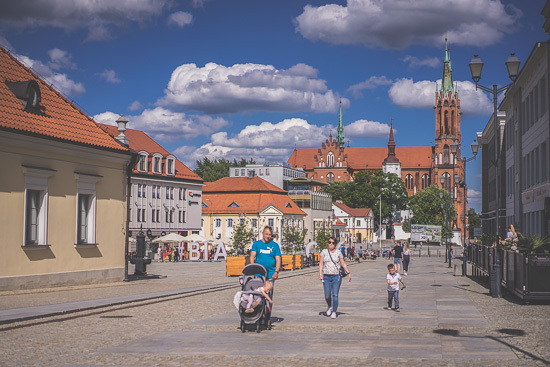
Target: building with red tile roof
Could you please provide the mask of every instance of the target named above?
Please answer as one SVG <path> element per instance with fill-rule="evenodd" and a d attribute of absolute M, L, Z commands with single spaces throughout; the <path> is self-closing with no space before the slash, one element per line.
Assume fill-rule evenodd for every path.
<path fill-rule="evenodd" d="M 352 208 L 341 202 L 333 202 L 332 207 L 334 215 L 345 225 L 345 230 L 341 232 L 342 240 L 344 240 L 348 243 L 356 243 L 369 242 L 373 241 L 374 227 L 374 216 L 370 208 Z"/>
<path fill-rule="evenodd" d="M 226 177 L 214 182 L 207 183 L 203 190 L 202 207 L 203 229 L 203 235 L 218 238 L 227 237 L 232 239 L 234 226 L 241 220 L 245 220 L 248 227 L 254 230 L 257 235 L 257 239 L 260 239 L 262 228 L 267 225 L 272 226 L 275 239 L 280 242 L 282 234 L 282 228 L 285 222 L 303 228 L 303 221 L 306 213 L 299 208 L 293 200 L 289 197 L 287 192 L 279 188 L 257 176 L 252 177 Z"/>
<path fill-rule="evenodd" d="M 398 175 L 404 182 L 409 195 L 433 185 L 437 185 L 449 192 L 453 198 L 458 215 L 453 222 L 453 227 L 463 227 L 465 224 L 464 209 L 467 213 L 467 193 L 465 188 L 458 183 L 464 180 L 464 165 L 461 159 L 460 100 L 457 87 L 453 84 L 449 53 L 446 41 L 442 84 L 435 94 L 435 146 L 397 147 L 393 135 L 393 122 L 390 128 L 390 134 L 387 148 L 377 147 L 353 148 L 345 147 L 341 112 L 337 139 L 333 139 L 332 135 L 318 148 L 294 149 L 287 162 L 293 168 L 303 169 L 310 178 L 330 183 L 336 181 L 351 181 L 355 173 L 362 170 L 380 170 Z M 454 153 L 453 148 L 458 149 Z"/>
<path fill-rule="evenodd" d="M 131 236 L 135 237 L 141 228 L 151 238 L 172 232 L 177 232 L 184 236 L 194 233 L 199 233 L 201 226 L 201 201 L 203 182 L 202 178 L 195 173 L 143 131 L 123 128 L 123 134 L 127 141 L 128 146 L 139 155 L 139 159 L 133 168 L 131 178 L 132 186 L 131 190 L 130 225 Z M 115 138 L 121 134 L 117 126 L 99 124 L 102 129 Z M 122 117 L 117 120 L 119 122 L 127 121 Z"/>
<path fill-rule="evenodd" d="M 0 290 L 46 287 L 122 280 L 127 272 L 125 257 L 127 223 L 126 219 L 128 171 L 134 164 L 136 155 L 126 146 L 102 130 L 93 120 L 7 51 L 0 47 L 0 159 L 3 165 L 0 186 L 0 230 L 3 234 L 3 255 L 0 260 Z"/>

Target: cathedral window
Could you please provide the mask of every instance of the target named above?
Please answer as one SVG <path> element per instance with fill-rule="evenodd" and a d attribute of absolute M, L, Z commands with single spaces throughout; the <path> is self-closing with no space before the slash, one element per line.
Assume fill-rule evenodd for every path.
<path fill-rule="evenodd" d="M 449 146 L 447 145 L 444 146 L 444 151 L 443 164 L 448 164 L 450 163 L 449 158 Z"/>
<path fill-rule="evenodd" d="M 405 178 L 405 183 L 406 187 L 408 190 L 412 190 L 414 187 L 414 179 L 412 175 L 408 174 Z"/>
<path fill-rule="evenodd" d="M 421 188 L 424 189 L 430 186 L 430 182 L 429 175 L 425 174 L 422 177 Z"/>
<path fill-rule="evenodd" d="M 442 189 L 448 191 L 450 190 L 451 186 L 451 177 L 449 173 L 445 172 L 446 173 L 442 174 L 440 180 L 442 185 Z"/>
<path fill-rule="evenodd" d="M 334 165 L 334 154 L 331 152 L 330 151 L 327 155 L 327 167 L 333 167 Z"/>
<path fill-rule="evenodd" d="M 330 183 L 334 182 L 334 174 L 331 172 L 327 174 L 327 183 Z"/>

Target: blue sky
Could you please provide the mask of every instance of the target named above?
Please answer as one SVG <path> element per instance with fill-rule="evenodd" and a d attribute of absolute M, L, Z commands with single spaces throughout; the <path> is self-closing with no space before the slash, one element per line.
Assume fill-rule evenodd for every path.
<path fill-rule="evenodd" d="M 386 146 L 391 118 L 394 123 L 396 145 L 401 146 L 425 146 L 434 144 L 435 119 L 433 110 L 435 83 L 441 79 L 445 36 L 449 43 L 454 80 L 459 86 L 462 110 L 463 154 L 471 156 L 470 145 L 477 131 L 482 131 L 492 111 L 490 96 L 474 88 L 467 65 L 475 53 L 485 62 L 481 83 L 503 85 L 509 82 L 504 63 L 512 51 L 524 62 L 536 42 L 549 39 L 542 29 L 544 19 L 540 14 L 545 2 L 541 0 L 344 0 L 340 1 L 260 0 L 134 0 L 100 1 L 39 0 L 13 1 L 1 0 L 0 5 L 0 43 L 96 120 L 112 125 L 120 113 L 130 120 L 129 127 L 145 131 L 192 168 L 201 157 L 253 158 L 258 162 L 287 160 L 293 148 L 319 147 L 330 132 L 336 134 L 339 101 L 341 97 L 346 139 L 352 147 Z M 480 210 L 480 159 L 467 163 L 470 206 Z"/>

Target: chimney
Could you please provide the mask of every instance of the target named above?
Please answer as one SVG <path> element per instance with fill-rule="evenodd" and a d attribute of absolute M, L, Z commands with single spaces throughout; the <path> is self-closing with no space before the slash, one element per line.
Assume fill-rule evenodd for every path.
<path fill-rule="evenodd" d="M 118 127 L 118 131 L 121 133 L 114 139 L 116 139 L 123 144 L 127 146 L 129 142 L 127 137 L 123 134 L 126 130 L 126 126 L 128 122 L 129 121 L 125 119 L 123 115 L 122 115 L 116 120 Z"/>

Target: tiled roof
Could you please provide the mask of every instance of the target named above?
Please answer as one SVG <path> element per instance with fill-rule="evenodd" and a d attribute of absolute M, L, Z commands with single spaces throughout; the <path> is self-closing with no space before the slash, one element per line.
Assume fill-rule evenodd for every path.
<path fill-rule="evenodd" d="M 143 131 L 131 129 L 126 129 L 125 134 L 128 139 L 129 147 L 136 152 L 145 151 L 149 154 L 148 171 L 147 173 L 143 172 L 137 170 L 137 164 L 134 168 L 134 173 L 145 174 L 153 176 L 172 177 L 198 181 L 202 183 L 203 179 L 175 157 L 175 175 L 167 175 L 165 171 L 161 174 L 152 172 L 152 158 L 153 154 L 158 153 L 162 155 L 163 159 L 172 154 L 165 149 Z M 99 124 L 102 129 L 112 136 L 115 137 L 119 135 L 118 127 L 109 125 Z"/>
<path fill-rule="evenodd" d="M 110 150 L 128 152 L 127 148 L 100 129 L 97 123 L 36 75 L 10 54 L 4 48 L 0 47 L 0 129 L 56 140 L 68 142 Z M 44 108 L 34 110 L 26 109 L 8 85 L 12 82 L 23 82 L 34 80 L 38 85 L 41 96 L 40 105 Z"/>
<path fill-rule="evenodd" d="M 213 193 L 222 192 L 226 193 L 231 192 L 247 192 L 278 193 L 287 194 L 287 191 L 283 190 L 272 184 L 257 176 L 251 178 L 247 177 L 225 177 L 214 182 L 205 183 L 207 184 L 203 189 L 203 193 Z"/>
<path fill-rule="evenodd" d="M 288 195 L 272 193 L 221 193 L 211 194 L 203 191 L 203 196 L 202 201 L 209 207 L 203 207 L 202 210 L 203 215 L 214 214 L 236 214 L 240 213 L 253 214 L 258 213 L 266 208 L 270 205 L 274 206 L 286 215 L 306 215 Z M 239 206 L 229 206 L 234 202 Z"/>
<path fill-rule="evenodd" d="M 348 155 L 348 167 L 355 170 L 370 169 L 381 169 L 384 160 L 388 154 L 388 147 L 369 147 L 367 148 L 345 148 L 343 153 Z M 402 169 L 413 168 L 430 168 L 432 161 L 432 146 L 421 146 L 419 147 L 395 147 L 396 156 L 401 163 Z M 315 166 L 314 155 L 319 153 L 317 148 L 305 148 L 303 149 L 295 149 L 291 155 L 287 162 L 294 168 L 300 168 L 313 169 Z"/>
<path fill-rule="evenodd" d="M 368 215 L 371 210 L 370 208 L 352 208 L 343 203 L 333 202 L 333 204 L 345 212 L 349 214 L 353 217 L 364 217 L 368 216 Z"/>

